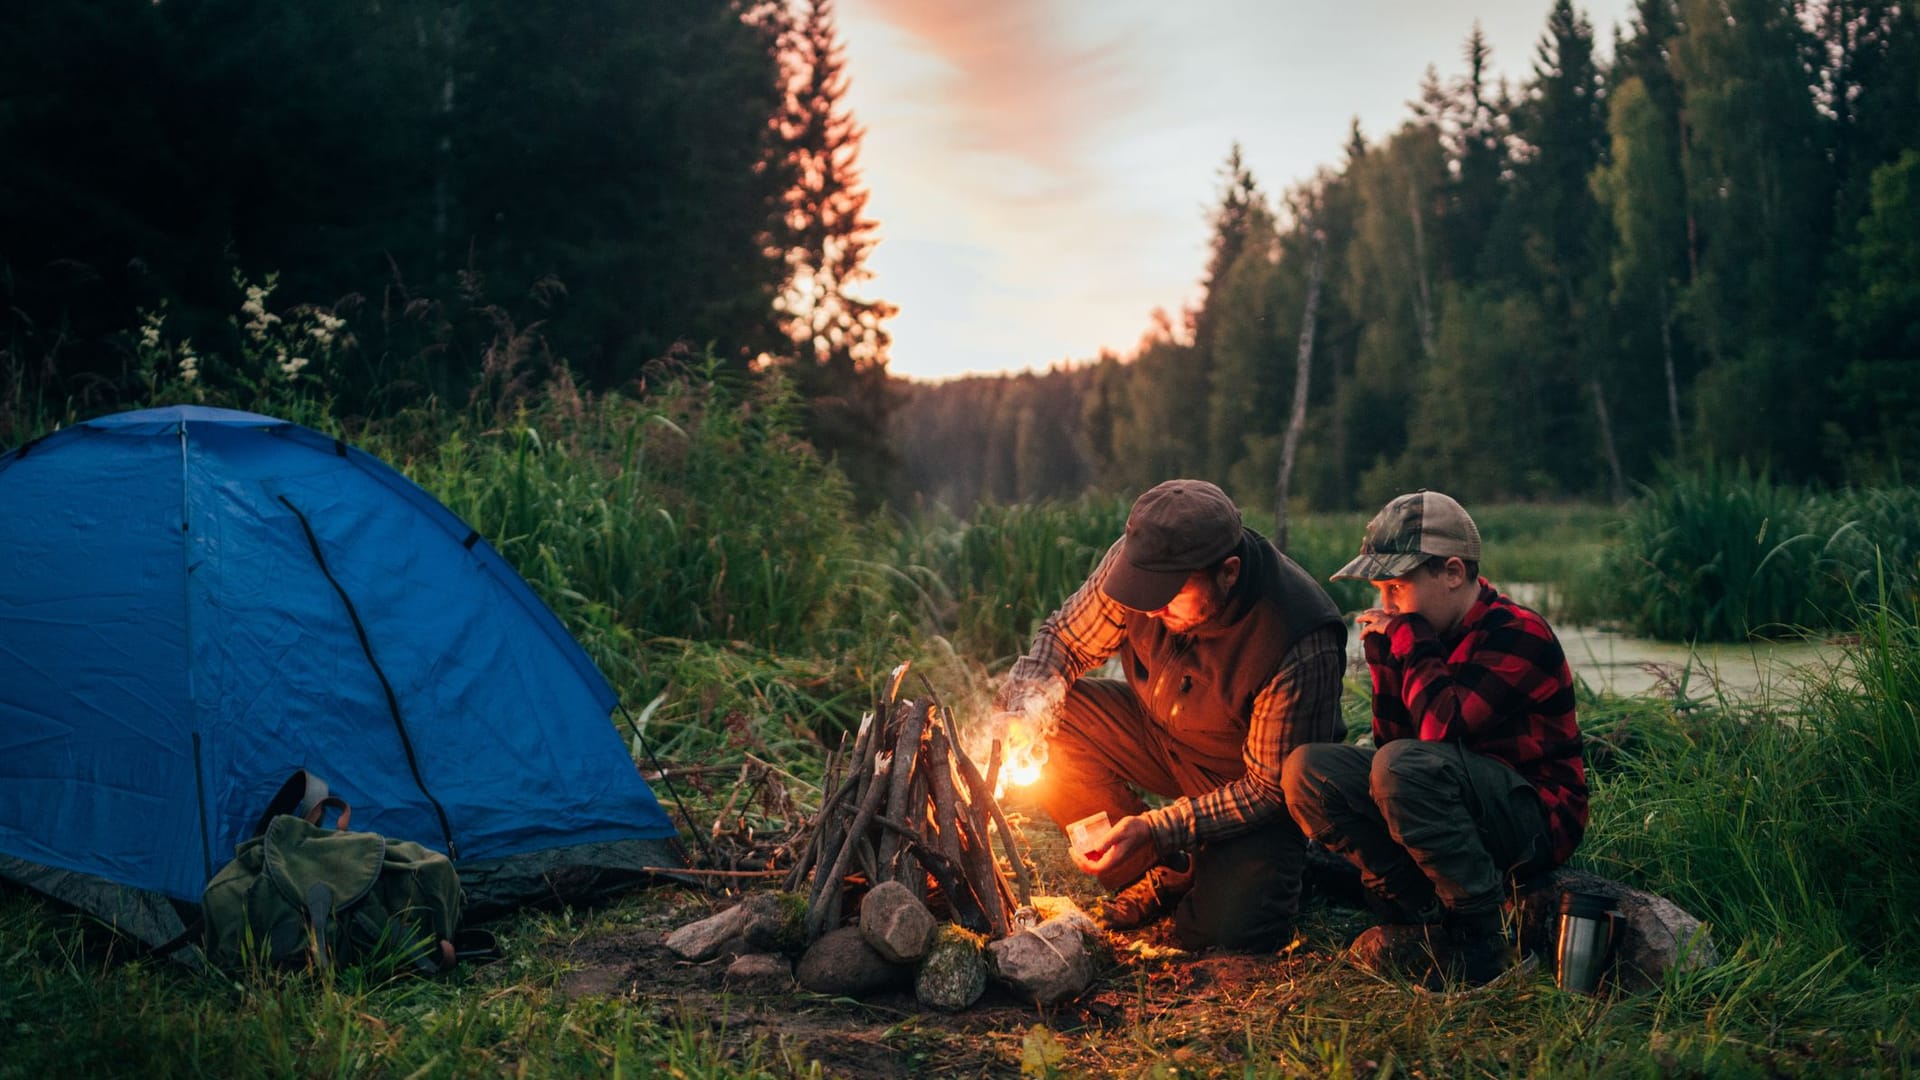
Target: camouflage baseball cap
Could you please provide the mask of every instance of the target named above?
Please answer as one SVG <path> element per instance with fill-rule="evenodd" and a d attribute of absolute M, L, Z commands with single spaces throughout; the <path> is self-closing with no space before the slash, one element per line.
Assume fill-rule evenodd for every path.
<path fill-rule="evenodd" d="M 1459 503 L 1445 494 L 1423 490 L 1394 498 L 1368 522 L 1358 556 L 1331 576 L 1330 580 L 1353 579 L 1376 581 L 1401 577 L 1437 555 L 1478 562 L 1481 554 L 1481 539 L 1473 520 Z"/>
<path fill-rule="evenodd" d="M 1179 592 L 1193 571 L 1213 566 L 1237 550 L 1243 534 L 1241 513 L 1229 497 L 1214 484 L 1190 478 L 1165 481 L 1138 497 L 1130 512 L 1120 555 L 1102 585 L 1102 591 L 1122 605 L 1135 610 L 1151 612 L 1165 607 Z"/>

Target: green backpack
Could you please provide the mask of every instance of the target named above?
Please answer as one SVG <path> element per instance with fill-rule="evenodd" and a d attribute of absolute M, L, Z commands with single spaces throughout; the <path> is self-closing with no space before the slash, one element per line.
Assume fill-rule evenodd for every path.
<path fill-rule="evenodd" d="M 270 814 L 261 833 L 237 846 L 236 857 L 207 884 L 201 904 L 209 958 L 218 966 L 233 967 L 254 955 L 276 966 L 330 967 L 385 959 L 431 973 L 450 967 L 465 898 L 450 859 L 415 842 L 392 840 L 375 833 L 347 831 L 351 809 L 338 797 L 324 797 L 301 814 Z M 328 806 L 341 810 L 336 829 L 324 828 L 318 823 Z"/>

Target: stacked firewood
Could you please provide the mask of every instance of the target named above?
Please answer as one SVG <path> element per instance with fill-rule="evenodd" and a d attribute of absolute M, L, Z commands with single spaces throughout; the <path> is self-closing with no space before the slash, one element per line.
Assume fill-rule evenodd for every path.
<path fill-rule="evenodd" d="M 973 931 L 997 939 L 1014 930 L 1018 912 L 1031 906 L 1031 874 L 1016 848 L 1013 832 L 993 795 L 1002 751 L 994 741 L 985 775 L 956 743 L 952 714 L 929 690 L 924 699 L 889 699 L 865 720 L 850 751 L 829 763 L 821 808 L 791 843 L 798 854 L 785 882 L 794 893 L 810 882 L 805 931 L 809 942 L 841 924 L 849 900 L 888 880 L 903 883 L 932 910 Z M 997 831 L 1010 874 L 995 856 L 991 837 Z"/>

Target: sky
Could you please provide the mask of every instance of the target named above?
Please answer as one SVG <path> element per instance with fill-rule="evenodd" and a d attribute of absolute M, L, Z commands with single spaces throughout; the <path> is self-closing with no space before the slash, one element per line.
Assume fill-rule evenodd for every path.
<path fill-rule="evenodd" d="M 1429 65 L 1448 81 L 1464 74 L 1463 46 L 1477 20 L 1491 48 L 1492 73 L 1518 86 L 1530 74 L 1552 0 L 885 0 L 839 0 L 836 6 L 850 82 L 846 103 L 866 132 L 859 159 L 878 238 L 864 295 L 894 303 L 890 371 L 920 381 L 1033 368 L 1134 350 L 1159 308 L 1173 315 L 1197 302 L 1225 161 L 1236 140 L 1260 188 L 1272 197 L 1341 162 L 1353 121 L 1372 144 L 1403 124 Z M 1630 16 L 1631 0 L 1574 0 L 1594 24 L 1601 54 Z"/>

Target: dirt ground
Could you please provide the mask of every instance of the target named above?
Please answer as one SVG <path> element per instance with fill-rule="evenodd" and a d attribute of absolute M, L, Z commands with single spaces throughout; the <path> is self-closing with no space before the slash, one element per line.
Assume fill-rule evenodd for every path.
<path fill-rule="evenodd" d="M 1132 935 L 1109 934 L 1094 986 L 1078 1001 L 1042 1008 L 993 986 L 975 1006 L 953 1014 L 921 1007 L 908 986 L 859 1001 L 801 991 L 742 991 L 723 984 L 724 961 L 696 965 L 679 959 L 661 943 L 666 932 L 737 902 L 734 896 L 705 896 L 692 889 L 658 888 L 646 896 L 637 922 L 554 950 L 565 970 L 560 989 L 566 996 L 609 995 L 712 1025 L 727 1046 L 758 1046 L 764 1060 L 784 1061 L 800 1072 L 816 1060 L 828 1076 L 1020 1076 L 1022 1063 L 1052 1062 L 1068 1074 L 1138 1072 L 1143 1063 L 1166 1057 L 1168 1044 L 1202 1048 L 1208 1068 L 1231 1067 L 1242 1014 L 1251 1006 L 1283 1006 L 1296 976 L 1320 968 L 1368 921 L 1362 913 L 1318 902 L 1303 916 L 1300 938 L 1288 953 L 1260 955 L 1186 954 L 1168 944 L 1166 922 Z M 1070 865 L 1059 830 L 1013 799 L 1008 805 L 1038 873 L 1035 893 L 1066 896 L 1090 906 L 1099 889 Z"/>

